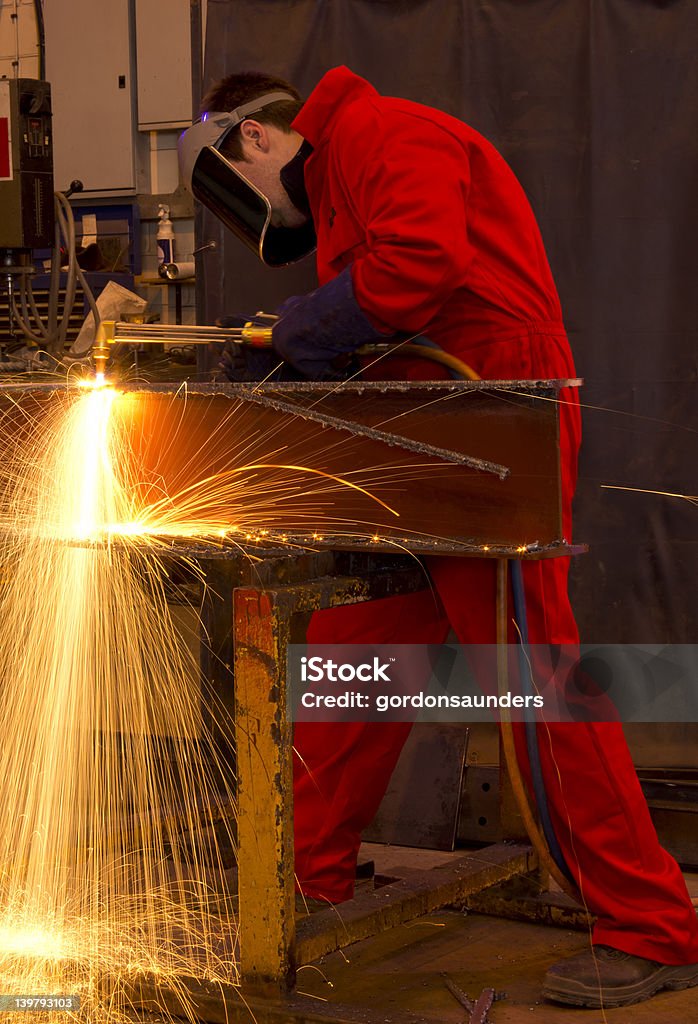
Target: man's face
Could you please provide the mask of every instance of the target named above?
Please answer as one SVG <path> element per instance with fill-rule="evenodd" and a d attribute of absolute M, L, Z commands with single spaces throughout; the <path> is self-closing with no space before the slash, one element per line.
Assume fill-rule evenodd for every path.
<path fill-rule="evenodd" d="M 295 131 L 285 132 L 274 126 L 247 119 L 240 125 L 240 135 L 245 159 L 241 161 L 232 161 L 237 170 L 267 197 L 272 208 L 272 226 L 291 228 L 299 227 L 306 223 L 307 217 L 292 202 L 281 181 L 280 173 L 282 168 L 295 156 L 303 141 L 301 136 Z"/>

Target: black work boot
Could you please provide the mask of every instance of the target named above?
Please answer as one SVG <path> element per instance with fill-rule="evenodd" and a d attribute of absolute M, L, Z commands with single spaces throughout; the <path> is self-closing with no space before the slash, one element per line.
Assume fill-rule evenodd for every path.
<path fill-rule="evenodd" d="M 550 1001 L 588 1008 L 612 1008 L 640 1002 L 651 997 L 662 989 L 679 990 L 698 985 L 698 964 L 684 965 L 667 965 L 626 953 L 606 945 L 595 945 L 580 954 L 560 961 L 549 968 L 544 979 L 543 996 Z"/>

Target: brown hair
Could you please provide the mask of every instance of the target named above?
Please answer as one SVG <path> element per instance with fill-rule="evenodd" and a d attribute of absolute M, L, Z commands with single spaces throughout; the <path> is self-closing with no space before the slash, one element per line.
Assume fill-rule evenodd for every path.
<path fill-rule="evenodd" d="M 289 93 L 291 98 L 272 103 L 252 116 L 261 123 L 272 125 L 285 132 L 289 133 L 291 123 L 301 109 L 303 102 L 298 91 L 285 80 L 259 72 L 249 71 L 232 74 L 222 79 L 208 91 L 202 102 L 201 112 L 212 111 L 225 112 L 234 110 L 239 106 L 267 93 L 280 91 Z M 233 160 L 244 161 L 244 156 L 239 131 L 233 130 L 225 141 L 222 151 Z"/>

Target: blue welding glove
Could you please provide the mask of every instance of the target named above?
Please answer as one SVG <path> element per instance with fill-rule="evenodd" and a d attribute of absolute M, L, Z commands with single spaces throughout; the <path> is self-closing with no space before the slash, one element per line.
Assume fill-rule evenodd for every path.
<path fill-rule="evenodd" d="M 350 266 L 325 285 L 306 295 L 290 297 L 276 310 L 279 320 L 273 327 L 272 337 L 274 349 L 286 361 L 311 380 L 342 380 L 357 369 L 349 354 L 366 343 L 388 340 L 386 336 L 377 331 L 369 321 L 355 300 Z"/>

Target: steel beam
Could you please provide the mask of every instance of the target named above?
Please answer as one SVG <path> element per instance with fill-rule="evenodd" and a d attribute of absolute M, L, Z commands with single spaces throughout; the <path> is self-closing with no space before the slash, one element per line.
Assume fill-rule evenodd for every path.
<path fill-rule="evenodd" d="M 225 477 L 247 465 L 256 467 L 239 475 L 239 499 L 231 509 L 230 492 L 215 509 L 220 528 L 241 528 L 236 541 L 260 532 L 267 500 L 269 521 L 265 540 L 249 540 L 262 548 L 277 544 L 281 536 L 293 543 L 336 549 L 408 550 L 420 553 L 530 557 L 571 553 L 561 532 L 558 417 L 556 398 L 563 382 L 366 383 L 359 385 L 261 385 L 125 386 L 114 411 L 131 443 L 133 468 L 147 493 L 149 480 L 172 497 L 185 490 L 191 499 L 202 480 Z M 52 386 L 0 389 L 3 432 L 26 431 L 29 419 L 36 418 L 35 430 L 41 431 L 41 418 L 58 404 L 76 400 L 76 393 Z M 252 529 L 244 513 L 251 481 L 265 493 Z M 279 465 L 306 467 L 311 473 L 294 475 L 294 491 L 283 487 L 287 473 Z M 318 476 L 325 473 L 361 485 L 355 489 Z M 282 497 L 283 523 L 274 514 Z M 202 511 L 190 502 L 192 520 Z"/>
<path fill-rule="evenodd" d="M 234 594 L 234 625 L 238 794 L 238 861 L 240 953 L 240 973 L 244 986 L 256 990 L 292 988 L 297 964 L 295 945 L 292 770 L 292 730 L 287 702 L 287 652 L 292 616 L 335 606 L 359 602 L 397 592 L 408 592 L 424 588 L 424 574 L 416 568 L 395 574 L 379 573 L 372 577 L 328 577 L 298 585 L 264 588 L 242 587 Z"/>

